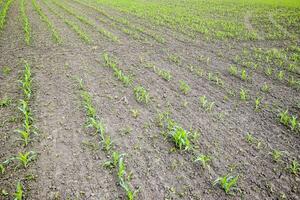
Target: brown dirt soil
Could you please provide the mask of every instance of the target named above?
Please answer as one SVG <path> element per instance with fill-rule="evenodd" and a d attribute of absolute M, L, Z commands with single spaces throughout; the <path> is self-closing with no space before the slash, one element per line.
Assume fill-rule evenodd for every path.
<path fill-rule="evenodd" d="M 85 126 L 87 118 L 85 112 L 76 79 L 81 78 L 92 97 L 98 115 L 103 122 L 115 145 L 114 150 L 125 153 L 126 168 L 132 173 L 132 185 L 139 190 L 137 199 L 151 200 L 156 199 L 279 199 L 283 193 L 289 199 L 300 199 L 300 178 L 292 175 L 286 170 L 286 163 L 290 163 L 293 158 L 300 159 L 300 150 L 299 135 L 294 134 L 278 122 L 276 106 L 291 107 L 300 99 L 299 92 L 285 85 L 267 78 L 262 73 L 256 73 L 251 83 L 245 82 L 228 74 L 228 66 L 234 63 L 234 57 L 242 52 L 242 48 L 287 46 L 287 41 L 231 42 L 211 41 L 190 38 L 166 27 L 158 27 L 150 24 L 145 20 L 103 7 L 99 7 L 112 16 L 122 17 L 136 26 L 140 26 L 165 38 L 165 43 L 160 43 L 145 33 L 137 32 L 138 38 L 121 30 L 128 27 L 98 13 L 94 10 L 71 0 L 59 1 L 66 5 L 118 37 L 120 42 L 112 42 L 94 29 L 69 14 L 50 1 L 50 6 L 75 23 L 93 39 L 91 44 L 85 44 L 71 28 L 50 11 L 45 1 L 39 0 L 37 2 L 61 35 L 63 43 L 59 45 L 53 42 L 50 31 L 34 10 L 31 1 L 27 1 L 26 10 L 31 24 L 32 42 L 30 46 L 25 45 L 19 10 L 19 1 L 14 1 L 8 15 L 8 20 L 0 40 L 0 67 L 11 66 L 12 72 L 8 75 L 0 74 L 0 99 L 6 96 L 12 97 L 12 104 L 5 108 L 0 108 L 0 141 L 1 145 L 0 162 L 22 151 L 35 150 L 38 154 L 37 159 L 26 169 L 15 169 L 14 165 L 8 167 L 4 175 L 0 175 L 0 189 L 9 192 L 7 196 L 0 195 L 0 199 L 12 199 L 16 184 L 19 179 L 24 186 L 26 199 L 40 200 L 65 199 L 126 199 L 125 193 L 118 183 L 118 179 L 115 171 L 106 169 L 101 165 L 110 158 L 102 149 L 98 137 L 93 134 L 93 130 Z M 157 112 L 171 111 L 171 117 L 186 129 L 198 130 L 201 136 L 192 142 L 196 148 L 195 152 L 211 155 L 212 161 L 208 169 L 203 169 L 199 164 L 194 162 L 194 155 L 185 151 L 174 150 L 174 143 L 162 134 L 163 130 L 155 124 Z M 22 147 L 15 130 L 23 125 L 18 108 L 18 99 L 23 98 L 17 81 L 23 73 L 23 60 L 27 60 L 32 67 L 33 81 L 33 97 L 31 105 L 38 134 L 26 148 Z M 151 95 L 151 101 L 147 106 L 136 102 L 133 92 L 133 86 L 125 87 L 114 75 L 112 69 L 105 67 L 102 56 L 105 51 L 116 58 L 120 69 L 125 73 L 133 76 L 133 84 L 145 87 Z M 230 172 L 240 175 L 238 186 L 239 190 L 235 196 L 227 195 L 219 187 L 212 184 L 217 177 Z M 272 91 L 263 96 L 265 107 L 259 113 L 253 110 L 253 99 L 260 91 L 260 86 L 265 82 L 271 85 Z M 189 70 L 189 65 L 201 67 L 205 73 L 218 72 L 225 83 L 223 88 L 217 85 L 205 76 L 197 76 Z M 145 67 L 148 62 L 160 68 L 171 71 L 172 77 L 171 81 L 165 81 L 150 68 Z M 204 95 L 216 104 L 212 112 L 206 112 L 199 106 L 199 98 Z M 278 163 L 274 162 L 270 153 L 274 148 L 284 152 L 283 161 Z M 252 100 L 244 102 L 240 101 L 238 91 L 242 87 L 248 90 Z M 245 137 L 246 133 L 251 133 L 261 141 L 261 147 L 246 142 Z M 183 80 L 192 88 L 186 96 L 179 91 L 179 80 Z M 169 55 L 177 55 L 180 59 L 179 63 L 170 62 Z M 135 120 L 131 112 L 132 108 L 139 110 L 140 115 Z M 209 62 L 198 60 L 200 55 L 211 58 Z M 228 95 L 228 90 L 237 91 L 234 97 Z M 125 128 L 131 131 L 124 135 Z"/>

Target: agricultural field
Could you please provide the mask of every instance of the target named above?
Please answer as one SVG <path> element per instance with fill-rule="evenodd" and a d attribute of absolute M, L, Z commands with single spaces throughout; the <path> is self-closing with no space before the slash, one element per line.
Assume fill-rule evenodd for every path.
<path fill-rule="evenodd" d="M 117 199 L 138 200 L 217 200 L 234 199 L 257 200 L 300 200 L 300 1 L 294 0 L 0 0 L 0 200 L 113 200 Z"/>

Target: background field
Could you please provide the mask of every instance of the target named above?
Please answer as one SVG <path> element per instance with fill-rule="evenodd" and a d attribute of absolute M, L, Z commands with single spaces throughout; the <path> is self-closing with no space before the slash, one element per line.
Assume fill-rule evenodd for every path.
<path fill-rule="evenodd" d="M 295 0 L 256 0 L 250 1 L 216 0 L 31 0 L 0 0 L 0 199 L 104 199 L 206 199 L 293 199 L 300 200 L 300 118 L 300 2 Z M 220 178 L 227 178 L 222 186 Z"/>

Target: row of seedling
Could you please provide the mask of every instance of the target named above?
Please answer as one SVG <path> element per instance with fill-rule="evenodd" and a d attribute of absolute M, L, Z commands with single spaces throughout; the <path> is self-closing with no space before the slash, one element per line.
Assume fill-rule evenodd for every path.
<path fill-rule="evenodd" d="M 137 198 L 137 195 L 139 191 L 139 189 L 135 189 L 130 182 L 132 177 L 132 173 L 128 172 L 127 169 L 125 161 L 125 154 L 122 154 L 118 152 L 114 151 L 111 156 L 111 160 L 105 162 L 104 165 L 107 168 L 112 169 L 116 169 L 118 178 L 119 184 L 123 189 L 125 192 L 128 200 L 133 200 Z"/>
<path fill-rule="evenodd" d="M 89 127 L 93 128 L 95 131 L 95 135 L 98 135 L 102 144 L 103 144 L 103 149 L 107 151 L 109 151 L 110 150 L 112 146 L 112 142 L 110 136 L 106 134 L 105 127 L 104 125 L 98 117 L 96 113 L 96 110 L 92 102 L 92 98 L 89 93 L 85 90 L 82 80 L 79 80 L 79 83 L 81 91 L 81 95 L 83 102 L 84 107 L 86 111 L 86 114 L 88 119 L 86 124 L 88 128 Z"/>
<path fill-rule="evenodd" d="M 45 14 L 39 5 L 36 0 L 32 0 L 32 3 L 35 10 L 38 14 L 40 17 L 40 18 L 43 22 L 47 24 L 48 29 L 51 31 L 53 40 L 57 43 L 61 43 L 62 41 L 61 36 L 56 29 L 53 24 Z"/>
<path fill-rule="evenodd" d="M 280 111 L 279 113 L 279 117 L 280 123 L 281 123 L 287 127 L 288 127 L 293 131 L 296 133 L 300 131 L 300 123 L 298 117 L 290 114 L 288 110 L 284 110 L 286 111 Z"/>
<path fill-rule="evenodd" d="M 169 70 L 165 70 L 160 68 L 156 66 L 152 63 L 147 63 L 145 67 L 148 68 L 152 69 L 154 73 L 155 73 L 160 77 L 166 81 L 170 81 L 172 79 L 172 75 L 170 71 Z"/>
<path fill-rule="evenodd" d="M 0 12 L 0 31 L 2 31 L 6 22 L 6 20 L 7 12 L 9 11 L 11 4 L 14 1 L 12 0 L 7 0 L 2 7 L 1 11 Z"/>
<path fill-rule="evenodd" d="M 111 149 L 113 145 L 113 144 L 110 137 L 106 132 L 105 126 L 101 121 L 97 115 L 96 110 L 92 102 L 92 98 L 85 88 L 82 80 L 80 78 L 79 83 L 80 88 L 81 92 L 81 95 L 88 120 L 87 121 L 87 127 L 92 127 L 95 131 L 95 135 L 99 135 L 100 141 L 103 145 L 103 149 L 108 153 Z M 131 175 L 127 173 L 126 168 L 126 166 L 124 160 L 124 154 L 120 154 L 116 152 L 112 152 L 112 160 L 108 161 L 104 163 L 104 166 L 110 168 L 117 168 L 117 171 L 119 183 L 126 193 L 128 200 L 134 200 L 137 194 L 137 190 L 134 190 L 130 183 L 130 177 Z"/>
<path fill-rule="evenodd" d="M 21 141 L 24 147 L 28 146 L 28 145 L 32 139 L 32 134 L 36 133 L 35 128 L 33 124 L 33 119 L 30 104 L 32 97 L 32 79 L 31 68 L 29 64 L 25 62 L 24 72 L 21 80 L 19 80 L 23 95 L 23 99 L 20 100 L 20 105 L 18 108 L 22 114 L 22 118 L 23 124 L 21 129 L 15 130 L 19 133 Z M 0 174 L 4 174 L 8 165 L 11 163 L 16 163 L 15 169 L 24 168 L 28 168 L 29 164 L 36 159 L 37 154 L 33 151 L 27 151 L 23 152 L 20 152 L 15 156 L 8 158 L 4 162 L 0 163 Z M 22 183 L 18 182 L 16 191 L 13 197 L 18 200 L 22 200 L 24 196 L 23 187 Z"/>
<path fill-rule="evenodd" d="M 30 45 L 31 41 L 31 26 L 29 20 L 29 19 L 26 13 L 26 4 L 25 0 L 20 0 L 20 11 L 21 17 L 23 24 L 23 29 L 25 36 L 25 41 L 27 45 Z"/>
<path fill-rule="evenodd" d="M 300 172 L 300 165 L 296 158 L 293 158 L 291 162 L 286 164 L 285 170 L 293 175 L 297 176 Z M 245 137 L 246 142 L 250 144 L 251 145 L 255 145 L 256 148 L 260 150 L 263 145 L 263 142 L 252 134 L 251 133 L 247 133 Z M 271 149 L 273 150 L 268 153 L 271 155 L 272 159 L 275 163 L 279 163 L 284 161 L 283 160 L 284 152 L 277 149 Z"/>
<path fill-rule="evenodd" d="M 117 63 L 114 58 L 113 58 L 106 53 L 105 54 L 104 52 L 103 57 L 105 64 L 105 66 L 110 68 L 114 71 L 114 75 L 127 87 L 127 86 L 131 86 L 133 81 L 132 77 L 124 74 L 121 69 L 117 66 Z M 137 87 L 136 85 L 133 89 L 134 96 L 137 102 L 147 104 L 150 102 L 150 95 L 148 91 L 143 86 L 139 85 Z"/>
<path fill-rule="evenodd" d="M 244 81 L 250 80 L 251 79 L 246 70 L 247 69 L 242 69 L 240 72 L 237 67 L 233 65 L 232 64 L 229 68 L 229 73 L 234 76 L 239 78 Z"/>
<path fill-rule="evenodd" d="M 81 15 L 79 15 L 73 10 L 68 7 L 67 7 L 61 3 L 58 2 L 60 1 L 53 0 L 54 4 L 56 5 L 67 12 L 68 13 L 76 18 L 83 23 L 96 29 L 99 33 L 115 42 L 119 41 L 118 37 L 113 34 L 110 32 L 96 25 L 96 23 L 95 23 L 89 19 Z"/>
<path fill-rule="evenodd" d="M 67 19 L 62 15 L 50 6 L 47 0 L 43 0 L 43 1 L 47 6 L 50 11 L 59 18 L 68 26 L 78 35 L 81 40 L 87 44 L 90 44 L 92 40 L 91 40 L 89 35 L 86 33 L 75 23 L 74 22 Z"/>
<path fill-rule="evenodd" d="M 186 130 L 176 122 L 172 119 L 170 117 L 168 112 L 158 113 L 156 120 L 157 125 L 162 128 L 164 129 L 163 133 L 166 137 L 170 138 L 175 145 L 175 147 L 181 150 L 189 151 L 192 154 L 196 155 L 194 159 L 193 159 L 195 163 L 200 163 L 203 168 L 208 168 L 210 167 L 210 163 L 212 159 L 210 155 L 196 153 L 195 149 L 193 147 L 193 138 L 196 138 L 194 132 L 194 134 L 191 132 Z M 233 175 L 228 173 L 223 176 L 217 178 L 213 183 L 213 185 L 218 185 L 224 190 L 226 194 L 230 194 L 237 189 L 237 183 L 239 176 L 237 175 Z"/>
<path fill-rule="evenodd" d="M 141 40 L 143 40 L 143 36 L 140 35 L 136 32 L 139 32 L 143 34 L 148 35 L 158 42 L 160 43 L 164 43 L 164 38 L 157 34 L 149 31 L 147 31 L 143 28 L 132 24 L 127 20 L 122 18 L 117 18 L 119 17 L 109 15 L 108 13 L 97 7 L 82 1 L 74 0 L 78 3 L 94 10 L 98 13 L 106 17 L 110 20 L 118 23 L 123 25 L 121 26 L 116 26 L 116 28 L 120 29 L 122 32 L 130 36 L 134 39 Z M 115 23 L 111 23 L 111 25 L 115 25 Z M 125 26 L 129 28 L 127 28 L 123 27 Z"/>

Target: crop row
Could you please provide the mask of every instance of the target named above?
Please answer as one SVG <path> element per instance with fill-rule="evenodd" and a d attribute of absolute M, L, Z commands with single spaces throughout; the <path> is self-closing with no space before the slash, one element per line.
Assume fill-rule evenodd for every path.
<path fill-rule="evenodd" d="M 40 6 L 39 5 L 36 0 L 32 0 L 32 3 L 35 10 L 39 15 L 42 21 L 46 23 L 49 30 L 51 31 L 53 40 L 57 43 L 61 43 L 62 41 L 62 39 L 60 35 L 52 23 L 49 19 L 44 13 Z"/>
<path fill-rule="evenodd" d="M 2 31 L 6 22 L 6 20 L 7 12 L 9 11 L 11 4 L 14 1 L 12 0 L 7 0 L 4 4 L 1 11 L 0 12 L 0 31 Z"/>
<path fill-rule="evenodd" d="M 23 29 L 25 37 L 25 41 L 27 45 L 30 45 L 31 41 L 31 26 L 27 15 L 26 14 L 26 1 L 24 0 L 20 0 L 20 11 L 23 24 Z"/>
<path fill-rule="evenodd" d="M 79 79 L 79 84 L 81 92 L 81 95 L 86 112 L 87 119 L 87 127 L 90 127 L 94 129 L 97 135 L 99 135 L 100 141 L 103 145 L 103 148 L 108 155 L 113 146 L 110 136 L 106 132 L 105 125 L 101 121 L 97 115 L 96 110 L 92 102 L 92 98 L 86 89 L 81 79 Z M 130 182 L 131 176 L 126 169 L 125 159 L 125 155 L 114 151 L 111 156 L 112 159 L 104 163 L 104 167 L 111 169 L 116 168 L 117 172 L 118 182 L 125 192 L 128 200 L 133 200 L 137 197 L 138 190 L 134 190 Z"/>

